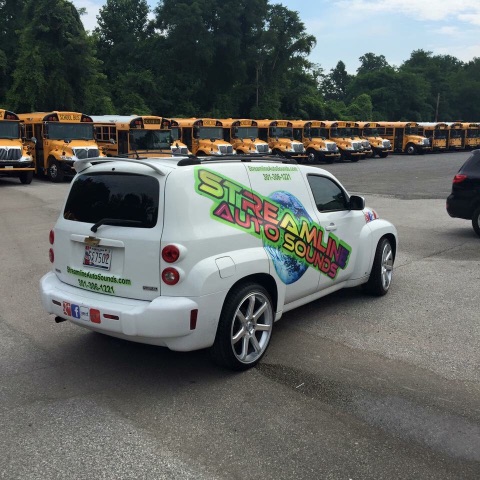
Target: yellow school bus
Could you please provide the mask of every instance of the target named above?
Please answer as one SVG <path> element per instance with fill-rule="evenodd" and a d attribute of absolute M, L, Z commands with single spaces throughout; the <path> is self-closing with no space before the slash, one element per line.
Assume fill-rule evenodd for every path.
<path fill-rule="evenodd" d="M 259 154 L 266 155 L 272 152 L 266 142 L 259 139 L 258 132 L 258 125 L 256 121 L 252 119 L 235 119 L 230 118 L 221 120 L 223 126 L 224 140 L 230 143 L 237 154 Z"/>
<path fill-rule="evenodd" d="M 264 119 L 262 120 L 257 120 L 257 122 L 259 133 L 259 138 L 267 143 L 273 154 L 287 158 L 292 158 L 300 162 L 304 161 L 307 157 L 304 146 L 302 142 L 294 139 L 293 126 L 293 122 L 286 120 L 276 120 Z"/>
<path fill-rule="evenodd" d="M 462 122 L 462 127 L 465 131 L 465 149 L 475 149 L 480 147 L 480 123 L 476 123 Z"/>
<path fill-rule="evenodd" d="M 444 122 L 448 125 L 447 146 L 448 150 L 461 150 L 465 148 L 465 136 L 466 132 L 461 122 Z"/>
<path fill-rule="evenodd" d="M 341 160 L 347 159 L 353 162 L 365 158 L 366 154 L 362 141 L 359 137 L 358 127 L 355 122 L 335 121 L 321 121 L 321 127 L 325 129 L 328 136 L 326 137 L 335 142 L 341 154 Z"/>
<path fill-rule="evenodd" d="M 431 147 L 431 151 L 443 151 L 447 149 L 448 125 L 442 122 L 419 122 L 419 133 L 428 139 Z"/>
<path fill-rule="evenodd" d="M 405 153 L 409 155 L 418 154 L 423 154 L 431 149 L 430 143 L 428 139 L 419 133 L 419 126 L 417 122 L 394 122 L 380 121 L 379 124 L 383 127 L 385 127 L 385 136 L 393 145 L 394 152 Z"/>
<path fill-rule="evenodd" d="M 95 128 L 95 135 L 97 142 L 107 156 L 160 157 L 170 156 L 175 153 L 188 155 L 188 151 L 185 145 L 178 144 L 178 139 L 174 142 L 171 129 L 172 121 L 159 116 L 136 116 L 104 115 L 102 116 L 92 116 Z"/>
<path fill-rule="evenodd" d="M 31 184 L 35 170 L 34 161 L 31 154 L 30 148 L 26 143 L 24 139 L 24 129 L 20 118 L 14 113 L 8 110 L 0 109 L 0 176 L 19 177 L 21 184 Z"/>
<path fill-rule="evenodd" d="M 180 139 L 195 156 L 206 156 L 229 155 L 236 153 L 231 144 L 223 139 L 223 124 L 219 119 L 207 118 L 174 118 L 180 129 Z"/>
<path fill-rule="evenodd" d="M 382 158 L 386 158 L 393 150 L 391 142 L 385 138 L 385 127 L 382 127 L 378 122 L 357 122 L 361 138 L 366 139 L 369 143 L 372 150 L 371 157 L 375 157 L 377 155 Z"/>
<path fill-rule="evenodd" d="M 46 175 L 52 182 L 61 182 L 65 175 L 75 175 L 74 164 L 76 160 L 104 156 L 100 151 L 94 136 L 94 127 L 92 118 L 82 113 L 74 112 L 53 111 L 49 112 L 37 112 L 18 114 L 19 118 L 25 123 L 26 136 L 36 163 L 37 173 Z"/>
<path fill-rule="evenodd" d="M 293 127 L 294 138 L 303 143 L 307 156 L 307 163 L 313 163 L 323 161 L 327 163 L 332 163 L 340 158 L 340 152 L 335 142 L 326 139 L 327 133 L 325 129 L 321 127 L 321 121 L 311 120 L 306 121 L 302 120 L 296 120 L 292 121 Z"/>

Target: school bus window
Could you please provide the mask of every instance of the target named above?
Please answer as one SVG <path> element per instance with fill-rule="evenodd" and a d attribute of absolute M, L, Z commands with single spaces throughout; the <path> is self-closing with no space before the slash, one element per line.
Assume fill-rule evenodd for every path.
<path fill-rule="evenodd" d="M 18 139 L 19 137 L 19 125 L 18 121 L 16 122 L 10 122 L 6 121 L 4 122 L 0 122 L 0 138 L 5 139 Z"/>
<path fill-rule="evenodd" d="M 170 148 L 170 131 L 166 130 L 130 130 L 130 142 L 135 144 L 135 149 L 145 150 L 149 150 L 163 148 Z"/>
<path fill-rule="evenodd" d="M 416 127 L 406 127 L 405 130 L 405 134 L 408 135 L 418 135 L 418 128 Z"/>
<path fill-rule="evenodd" d="M 81 124 L 53 122 L 48 124 L 48 135 L 49 139 L 54 140 L 78 139 L 87 140 L 94 140 L 94 134 L 92 124 Z"/>

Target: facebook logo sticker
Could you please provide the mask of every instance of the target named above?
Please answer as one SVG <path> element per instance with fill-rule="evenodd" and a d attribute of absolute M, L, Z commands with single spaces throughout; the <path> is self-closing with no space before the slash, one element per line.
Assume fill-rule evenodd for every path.
<path fill-rule="evenodd" d="M 80 315 L 81 315 L 80 311 L 80 307 L 78 305 L 72 304 L 71 307 L 71 314 L 73 318 L 80 319 Z"/>

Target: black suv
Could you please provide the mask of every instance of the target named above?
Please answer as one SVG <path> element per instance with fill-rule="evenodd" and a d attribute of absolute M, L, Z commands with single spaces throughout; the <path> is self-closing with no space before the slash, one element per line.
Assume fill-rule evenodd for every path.
<path fill-rule="evenodd" d="M 455 217 L 472 220 L 472 226 L 476 233 L 480 236 L 480 150 L 474 150 L 471 155 L 462 166 L 453 179 L 452 188 L 452 193 L 448 196 L 446 206 L 447 212 L 451 217 Z"/>

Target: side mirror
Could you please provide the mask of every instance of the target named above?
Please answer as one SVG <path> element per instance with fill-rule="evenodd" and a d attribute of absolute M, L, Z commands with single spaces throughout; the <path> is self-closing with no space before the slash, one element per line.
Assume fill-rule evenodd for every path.
<path fill-rule="evenodd" d="M 31 137 L 31 141 L 36 145 L 37 141 L 36 137 L 32 136 L 34 137 Z"/>
<path fill-rule="evenodd" d="M 365 198 L 357 195 L 352 195 L 349 200 L 349 204 L 350 210 L 363 210 L 365 207 Z"/>
<path fill-rule="evenodd" d="M 114 138 L 110 138 L 109 141 L 110 144 L 114 145 L 116 142 Z"/>

